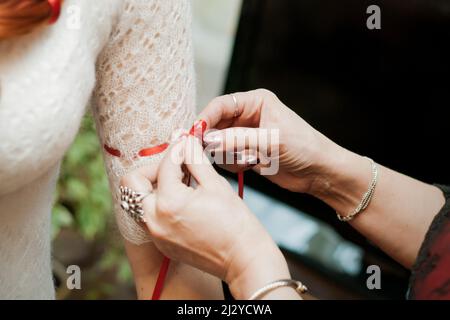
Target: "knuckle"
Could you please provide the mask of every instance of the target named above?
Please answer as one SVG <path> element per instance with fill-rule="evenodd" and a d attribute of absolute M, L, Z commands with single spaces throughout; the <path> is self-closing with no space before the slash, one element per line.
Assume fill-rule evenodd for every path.
<path fill-rule="evenodd" d="M 126 174 L 126 175 L 121 177 L 119 184 L 121 186 L 129 186 L 131 179 L 131 174 L 129 173 L 130 174 Z"/>
<path fill-rule="evenodd" d="M 277 96 L 273 93 L 273 92 L 269 90 L 264 88 L 259 88 L 261 89 L 257 89 L 256 92 L 263 97 L 268 98 L 273 98 Z"/>
<path fill-rule="evenodd" d="M 278 99 L 274 93 L 266 89 L 262 88 L 253 91 L 253 104 L 256 106 L 262 106 L 268 103 L 270 105 L 277 102 L 279 100 Z"/>
<path fill-rule="evenodd" d="M 175 209 L 174 202 L 167 198 L 168 197 L 160 196 L 157 201 L 156 204 L 156 211 L 159 217 L 160 216 L 164 216 L 171 215 L 174 213 Z"/>
<path fill-rule="evenodd" d="M 154 226 L 149 229 L 151 235 L 153 239 L 153 240 L 160 241 L 165 240 L 167 236 L 163 229 L 157 226 Z"/>
<path fill-rule="evenodd" d="M 142 176 L 137 169 L 127 173 L 123 176 L 121 177 L 120 181 L 120 185 L 129 187 L 133 185 L 133 181 L 134 182 L 139 179 L 143 177 Z"/>
<path fill-rule="evenodd" d="M 146 227 L 151 236 L 153 237 L 155 232 L 156 226 L 156 222 L 154 218 L 152 217 L 148 218 L 147 216 Z"/>
<path fill-rule="evenodd" d="M 213 98 L 210 103 L 212 106 L 217 107 L 221 107 L 225 98 L 225 96 L 220 96 Z"/>
<path fill-rule="evenodd" d="M 170 197 L 164 196 L 159 196 L 156 202 L 155 207 L 155 213 L 156 219 L 162 219 L 166 222 L 171 221 L 169 222 L 174 222 L 178 220 L 184 206 L 185 205 L 184 198 L 175 195 Z"/>
<path fill-rule="evenodd" d="M 162 216 L 159 214 L 153 213 L 155 214 L 148 215 L 147 218 L 146 225 L 149 233 L 154 241 L 163 241 L 167 239 L 168 237 L 167 230 L 165 230 L 164 226 L 166 225 L 164 221 L 164 215 Z"/>

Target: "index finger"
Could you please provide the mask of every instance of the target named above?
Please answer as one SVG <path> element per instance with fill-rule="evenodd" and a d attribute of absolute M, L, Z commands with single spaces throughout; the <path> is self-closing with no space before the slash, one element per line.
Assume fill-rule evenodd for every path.
<path fill-rule="evenodd" d="M 258 127 L 259 125 L 260 112 L 264 101 L 263 92 L 265 90 L 255 90 L 247 92 L 241 92 L 220 96 L 212 100 L 199 115 L 199 119 L 204 120 L 207 124 L 208 129 L 216 128 L 217 129 L 221 129 L 235 126 L 248 127 Z"/>
<path fill-rule="evenodd" d="M 166 154 L 162 160 L 159 167 L 158 176 L 158 192 L 165 194 L 176 194 L 184 191 L 189 188 L 183 183 L 184 172 L 183 174 L 182 166 L 184 162 L 184 158 L 186 139 L 184 136 L 180 141 L 171 146 Z"/>

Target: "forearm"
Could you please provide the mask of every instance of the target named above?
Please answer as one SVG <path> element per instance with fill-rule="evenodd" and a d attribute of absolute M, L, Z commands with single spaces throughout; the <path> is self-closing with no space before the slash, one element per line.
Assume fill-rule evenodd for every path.
<path fill-rule="evenodd" d="M 414 262 L 421 244 L 433 218 L 444 204 L 444 198 L 442 193 L 439 189 L 379 165 L 378 166 L 379 176 L 374 195 L 367 209 L 350 221 L 351 225 L 369 240 L 406 267 L 410 268 Z M 362 196 L 367 190 L 371 180 L 371 164 L 367 159 L 331 143 L 328 154 L 332 154 L 333 158 L 323 165 L 322 174 L 317 177 L 311 189 L 311 194 L 325 202 L 342 215 L 346 215 L 359 205 Z"/>
<path fill-rule="evenodd" d="M 210 300 L 223 299 L 223 295 L 221 283 L 219 279 L 197 269 L 175 261 L 171 261 L 164 288 L 161 299 L 206 299 Z M 138 299 L 143 300 L 150 300 L 152 295 L 159 271 L 159 268 L 163 258 L 161 254 L 152 243 L 148 243 L 138 246 L 126 241 L 125 242 L 125 247 L 132 269 L 134 277 Z"/>

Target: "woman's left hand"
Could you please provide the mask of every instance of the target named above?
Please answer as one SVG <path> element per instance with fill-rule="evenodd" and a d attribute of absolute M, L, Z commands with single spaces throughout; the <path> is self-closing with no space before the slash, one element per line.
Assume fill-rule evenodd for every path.
<path fill-rule="evenodd" d="M 153 192 L 143 200 L 145 222 L 157 248 L 164 254 L 172 259 L 186 263 L 219 277 L 228 283 L 232 294 L 239 299 L 247 298 L 257 289 L 272 281 L 290 277 L 286 262 L 280 251 L 270 236 L 225 179 L 218 175 L 204 153 L 201 145 L 195 137 L 185 137 L 171 147 L 159 165 L 140 169 L 123 178 L 121 184 L 137 191 L 147 190 Z M 183 171 L 184 165 L 199 185 L 195 188 L 188 186 L 183 182 L 185 175 Z M 152 189 L 157 183 L 157 190 Z M 287 300 L 292 292 L 288 292 Z"/>

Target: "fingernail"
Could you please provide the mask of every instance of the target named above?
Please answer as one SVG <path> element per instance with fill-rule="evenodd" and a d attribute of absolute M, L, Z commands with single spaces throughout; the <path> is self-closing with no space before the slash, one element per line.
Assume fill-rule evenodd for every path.
<path fill-rule="evenodd" d="M 203 132 L 206 131 L 207 126 L 207 122 L 205 120 L 201 119 L 194 121 L 194 125 L 199 126 L 201 129 L 202 127 Z"/>
<path fill-rule="evenodd" d="M 248 166 L 256 165 L 258 161 L 258 158 L 256 156 L 252 155 L 247 155 L 249 156 L 245 156 L 244 159 L 245 164 Z"/>
<path fill-rule="evenodd" d="M 221 143 L 222 141 L 222 136 L 221 134 L 216 132 L 211 132 L 213 133 L 209 133 L 204 136 L 204 142 L 208 144 L 212 144 Z"/>
<path fill-rule="evenodd" d="M 207 125 L 205 121 L 203 120 L 199 120 L 197 121 L 196 121 L 189 132 L 189 134 L 201 138 L 206 130 Z"/>

